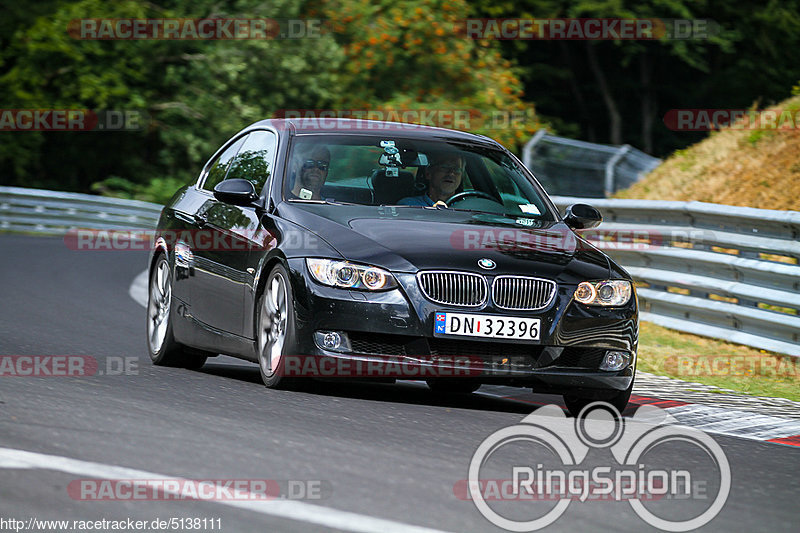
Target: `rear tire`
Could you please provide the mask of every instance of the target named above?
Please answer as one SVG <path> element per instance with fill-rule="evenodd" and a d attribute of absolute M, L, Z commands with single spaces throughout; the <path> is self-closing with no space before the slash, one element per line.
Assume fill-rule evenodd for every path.
<path fill-rule="evenodd" d="M 190 353 L 186 347 L 176 342 L 173 335 L 172 314 L 172 275 L 168 260 L 163 253 L 159 253 L 149 277 L 147 313 L 147 330 L 148 352 L 153 363 L 158 366 L 180 367 L 190 369 L 199 369 L 205 364 L 207 356 L 202 354 Z"/>

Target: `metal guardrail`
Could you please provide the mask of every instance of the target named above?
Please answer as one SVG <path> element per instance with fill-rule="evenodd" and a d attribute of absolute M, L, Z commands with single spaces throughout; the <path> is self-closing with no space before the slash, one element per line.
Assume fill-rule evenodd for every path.
<path fill-rule="evenodd" d="M 592 199 L 556 196 L 552 199 L 562 211 L 568 204 L 589 202 L 604 213 L 604 222 L 599 228 L 583 232 L 587 237 L 627 269 L 638 282 L 637 290 L 643 319 L 674 329 L 722 339 L 780 353 L 800 356 L 800 212 L 767 210 L 694 202 Z M 54 235 L 66 234 L 71 228 L 120 229 L 153 229 L 157 222 L 162 206 L 145 202 L 24 188 L 0 187 L 0 229 Z"/>
<path fill-rule="evenodd" d="M 156 226 L 162 206 L 153 203 L 47 190 L 0 186 L 0 230 L 19 231 L 49 235 L 63 235 L 73 228 L 116 229 L 152 229 Z"/>
<path fill-rule="evenodd" d="M 591 203 L 603 213 L 604 221 L 599 228 L 582 232 L 586 237 L 627 269 L 637 282 L 637 292 L 643 319 L 677 330 L 723 339 L 775 352 L 800 356 L 800 212 L 767 210 L 696 202 L 680 202 L 552 197 L 560 210 L 573 203 Z"/>
<path fill-rule="evenodd" d="M 550 135 L 544 130 L 539 130 L 524 146 L 522 156 L 523 163 L 531 170 L 550 194 L 569 194 L 580 190 L 585 197 L 601 198 L 609 196 L 618 190 L 629 187 L 660 164 L 661 160 L 628 145 L 617 146 L 592 143 Z"/>

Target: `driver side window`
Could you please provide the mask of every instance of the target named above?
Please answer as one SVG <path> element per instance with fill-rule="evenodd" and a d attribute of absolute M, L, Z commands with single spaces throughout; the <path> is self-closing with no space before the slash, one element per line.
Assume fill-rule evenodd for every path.
<path fill-rule="evenodd" d="M 202 186 L 203 190 L 213 191 L 215 186 L 219 183 L 224 180 L 229 169 L 231 161 L 238 152 L 246 138 L 242 137 L 229 146 L 212 164 L 209 169 Z"/>
<path fill-rule="evenodd" d="M 254 186 L 259 194 L 271 174 L 277 145 L 277 140 L 274 133 L 264 130 L 250 132 L 231 164 L 225 179 L 238 178 L 250 181 Z"/>

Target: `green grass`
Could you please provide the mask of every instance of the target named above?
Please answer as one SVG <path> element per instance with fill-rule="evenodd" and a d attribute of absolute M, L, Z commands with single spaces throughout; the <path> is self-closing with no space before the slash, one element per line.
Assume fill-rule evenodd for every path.
<path fill-rule="evenodd" d="M 779 397 L 800 401 L 800 358 L 775 354 L 766 351 L 675 331 L 642 321 L 640 331 L 638 369 L 644 371 L 692 382 L 716 386 L 755 396 Z"/>

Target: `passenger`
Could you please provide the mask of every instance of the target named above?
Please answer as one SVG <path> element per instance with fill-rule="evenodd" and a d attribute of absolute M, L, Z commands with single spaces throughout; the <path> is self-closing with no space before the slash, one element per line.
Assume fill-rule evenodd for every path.
<path fill-rule="evenodd" d="M 317 200 L 321 200 L 321 190 L 327 178 L 330 162 L 330 151 L 324 146 L 316 146 L 311 148 L 310 153 L 303 151 L 295 159 L 293 171 L 295 177 L 291 195 L 296 198 Z"/>
<path fill-rule="evenodd" d="M 419 196 L 407 197 L 398 201 L 398 205 L 419 206 L 432 206 L 439 201 L 445 202 L 460 190 L 465 164 L 464 160 L 459 154 L 443 154 L 430 156 L 430 164 L 424 170 L 423 178 L 427 180 L 427 193 Z"/>

